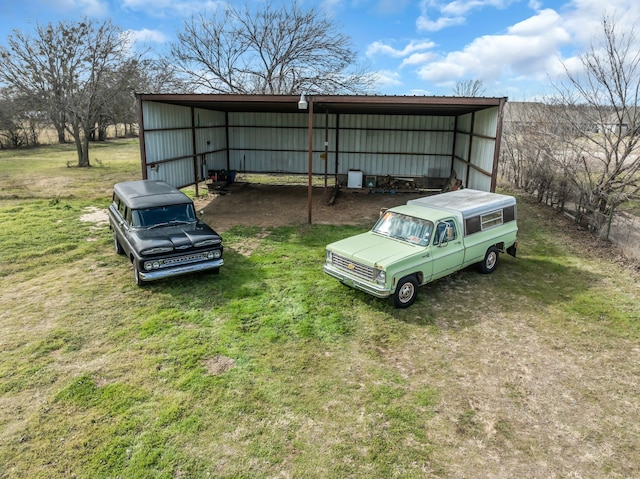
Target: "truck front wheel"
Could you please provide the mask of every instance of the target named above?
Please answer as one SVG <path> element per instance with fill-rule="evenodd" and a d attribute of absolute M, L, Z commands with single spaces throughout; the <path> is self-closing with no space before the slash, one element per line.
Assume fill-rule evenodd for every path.
<path fill-rule="evenodd" d="M 140 277 L 139 272 L 139 268 L 138 263 L 135 259 L 132 261 L 133 267 L 133 272 L 135 284 L 140 287 L 144 286 L 145 283 L 144 283 Z"/>
<path fill-rule="evenodd" d="M 414 275 L 404 277 L 399 281 L 394 294 L 393 293 L 392 299 L 393 305 L 397 308 L 406 308 L 412 305 L 416 299 L 418 288 L 418 282 Z"/>
<path fill-rule="evenodd" d="M 499 255 L 499 251 L 497 247 L 493 246 L 488 249 L 483 260 L 480 264 L 480 271 L 485 274 L 490 274 L 496 269 L 498 262 Z"/>

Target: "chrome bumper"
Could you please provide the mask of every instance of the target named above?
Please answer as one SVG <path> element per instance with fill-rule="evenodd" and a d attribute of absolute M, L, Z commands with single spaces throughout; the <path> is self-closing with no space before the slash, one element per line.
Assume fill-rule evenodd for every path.
<path fill-rule="evenodd" d="M 365 292 L 379 298 L 388 298 L 391 294 L 390 290 L 381 285 L 365 282 L 358 278 L 351 276 L 329 264 L 325 264 L 323 268 L 325 273 L 337 279 L 342 283 L 348 286 Z"/>
<path fill-rule="evenodd" d="M 222 266 L 224 262 L 222 258 L 215 260 L 189 264 L 170 268 L 147 271 L 140 271 L 139 276 L 142 281 L 152 281 L 179 275 L 216 269 Z"/>

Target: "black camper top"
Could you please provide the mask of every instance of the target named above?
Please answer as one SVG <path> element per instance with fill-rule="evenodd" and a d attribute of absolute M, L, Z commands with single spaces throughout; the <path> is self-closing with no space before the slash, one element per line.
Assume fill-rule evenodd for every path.
<path fill-rule="evenodd" d="M 114 185 L 114 192 L 125 204 L 130 209 L 143 209 L 171 205 L 187 204 L 192 203 L 192 200 L 178 189 L 163 181 L 157 180 L 137 180 L 133 181 L 123 182 Z"/>

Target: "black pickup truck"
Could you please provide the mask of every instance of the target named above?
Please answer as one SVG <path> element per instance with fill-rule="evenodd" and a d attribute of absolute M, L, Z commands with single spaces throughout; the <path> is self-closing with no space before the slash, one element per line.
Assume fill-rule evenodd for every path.
<path fill-rule="evenodd" d="M 214 230 L 198 218 L 192 200 L 179 190 L 163 181 L 151 180 L 138 180 L 114 184 L 112 202 L 109 208 L 109 220 L 113 235 L 115 251 L 128 257 L 132 264 L 136 284 L 140 286 L 145 282 L 183 274 L 202 271 L 219 272 L 219 268 L 224 264 L 222 257 L 223 252 L 222 239 Z"/>

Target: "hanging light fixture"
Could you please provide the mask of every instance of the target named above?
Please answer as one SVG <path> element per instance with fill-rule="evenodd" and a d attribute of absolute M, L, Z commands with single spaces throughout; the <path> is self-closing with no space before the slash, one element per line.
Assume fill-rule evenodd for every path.
<path fill-rule="evenodd" d="M 305 110 L 308 108 L 308 104 L 307 102 L 304 94 L 301 94 L 300 99 L 298 103 L 298 108 L 301 110 Z"/>

